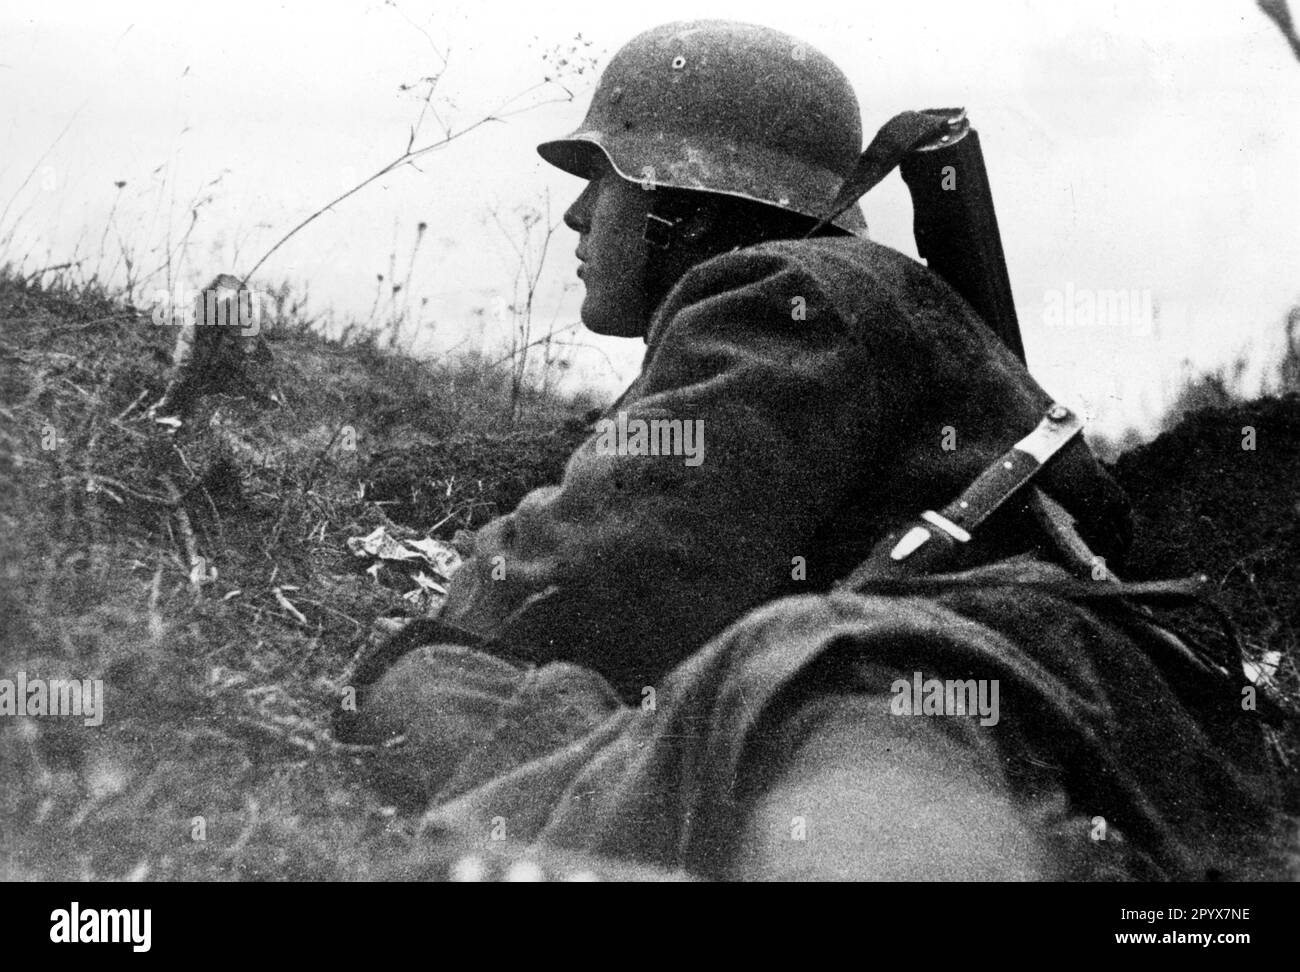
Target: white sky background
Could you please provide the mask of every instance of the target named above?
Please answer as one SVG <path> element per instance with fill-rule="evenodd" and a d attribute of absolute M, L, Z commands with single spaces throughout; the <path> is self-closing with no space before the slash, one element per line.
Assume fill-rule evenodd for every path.
<path fill-rule="evenodd" d="M 921 4 L 748 0 L 661 0 L 655 3 L 440 3 L 318 2 L 197 4 L 5 0 L 0 17 L 0 206 L 14 198 L 6 227 L 23 218 L 8 259 L 27 255 L 27 270 L 79 255 L 94 269 L 118 180 L 124 180 L 102 270 L 114 263 L 116 233 L 141 250 L 183 234 L 198 188 L 221 175 L 185 253 L 184 276 L 197 284 L 224 270 L 241 273 L 292 224 L 400 153 L 419 106 L 397 88 L 437 67 L 425 31 L 452 54 L 441 92 L 454 101 L 453 126 L 466 124 L 543 78 L 542 53 L 582 35 L 604 59 L 638 31 L 668 20 L 713 17 L 748 20 L 789 31 L 826 52 L 846 71 L 859 93 L 867 136 L 899 109 L 964 104 L 981 134 L 1031 367 L 1048 390 L 1086 405 L 1105 434 L 1133 425 L 1148 430 L 1178 379 L 1183 360 L 1207 368 L 1252 348 L 1252 387 L 1279 349 L 1285 311 L 1300 299 L 1300 68 L 1276 29 L 1249 0 L 1072 3 L 950 0 Z M 539 160 L 533 146 L 576 125 L 589 98 L 588 86 L 573 103 L 552 105 L 479 130 L 358 194 L 299 234 L 264 267 L 260 279 L 309 285 L 313 308 L 366 316 L 394 249 L 403 278 L 418 221 L 430 224 L 409 288 L 427 324 L 416 347 L 426 350 L 504 340 L 494 300 L 509 293 L 516 260 L 487 213 L 539 203 L 548 190 L 556 220 L 582 186 Z M 1046 295 L 1073 289 L 1149 291 L 1161 312 L 1155 329 L 1046 326 Z M 572 379 L 613 393 L 635 376 L 643 344 L 582 334 L 598 351 L 575 351 Z M 560 227 L 538 302 L 540 323 L 576 321 L 575 235 Z M 874 239 L 913 254 L 907 193 L 897 175 L 868 195 L 865 206 Z M 14 192 L 68 123 L 68 132 L 24 191 Z"/>

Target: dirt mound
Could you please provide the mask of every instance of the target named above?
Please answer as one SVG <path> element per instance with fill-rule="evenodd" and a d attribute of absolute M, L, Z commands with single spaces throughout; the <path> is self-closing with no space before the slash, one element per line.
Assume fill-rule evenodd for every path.
<path fill-rule="evenodd" d="M 1274 652 L 1280 655 L 1275 678 L 1279 687 L 1293 702 L 1300 700 L 1300 399 L 1300 395 L 1289 394 L 1190 413 L 1175 427 L 1148 444 L 1122 455 L 1112 470 L 1134 502 L 1135 542 L 1123 575 L 1136 580 L 1206 574 L 1217 600 L 1226 607 L 1239 626 L 1248 656 L 1257 661 Z M 1274 738 L 1283 767 L 1300 768 L 1300 727 L 1293 727 Z M 1291 802 L 1300 802 L 1293 772 Z"/>
<path fill-rule="evenodd" d="M 345 541 L 384 526 L 398 506 L 366 491 L 376 459 L 416 447 L 406 465 L 418 489 L 407 511 L 419 526 L 512 504 L 538 477 L 556 478 L 564 446 L 534 449 L 522 427 L 554 428 L 584 407 L 560 399 L 529 398 L 524 418 L 511 423 L 508 377 L 473 360 L 423 362 L 367 344 L 342 346 L 319 337 L 305 318 L 278 319 L 265 329 L 278 401 L 274 408 L 237 393 L 208 395 L 179 430 L 164 432 L 145 413 L 165 388 L 176 329 L 154 326 L 149 315 L 101 293 L 34 286 L 0 270 L 0 678 L 85 679 L 102 684 L 102 725 L 92 728 L 75 718 L 0 718 L 0 879 L 361 878 L 419 840 L 414 825 L 365 785 L 364 760 L 329 733 L 330 718 L 346 696 L 349 664 L 380 615 L 419 613 L 401 594 L 361 572 Z M 439 504 L 431 479 L 454 490 Z M 453 501 L 475 498 L 460 512 Z"/>
<path fill-rule="evenodd" d="M 1300 625 L 1300 396 L 1294 394 L 1193 413 L 1172 430 L 1148 444 L 1122 455 L 1112 470 L 1133 501 L 1135 512 L 1135 544 L 1127 565 L 1128 576 L 1140 579 L 1205 572 L 1233 605 L 1248 611 L 1266 611 L 1293 648 Z"/>

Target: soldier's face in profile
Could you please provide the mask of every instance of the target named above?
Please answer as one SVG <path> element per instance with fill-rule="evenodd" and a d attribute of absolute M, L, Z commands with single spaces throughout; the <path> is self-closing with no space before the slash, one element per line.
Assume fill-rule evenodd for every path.
<path fill-rule="evenodd" d="M 580 234 L 577 254 L 581 262 L 578 272 L 586 288 L 581 314 L 582 322 L 593 332 L 615 336 L 645 336 L 650 312 L 644 286 L 644 270 L 647 248 L 644 238 L 645 218 L 650 206 L 652 193 L 617 175 L 600 152 L 594 152 L 587 187 L 564 215 L 566 225 Z"/>

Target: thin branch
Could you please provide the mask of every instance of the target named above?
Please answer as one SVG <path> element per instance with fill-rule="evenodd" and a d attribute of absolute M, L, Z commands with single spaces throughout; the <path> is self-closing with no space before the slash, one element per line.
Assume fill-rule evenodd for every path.
<path fill-rule="evenodd" d="M 522 347 L 513 350 L 502 358 L 488 364 L 487 368 L 496 368 L 512 360 L 529 348 L 539 345 L 553 339 L 555 335 L 562 334 L 577 329 L 580 325 L 579 321 L 548 333 L 548 335 L 537 339 Z"/>
<path fill-rule="evenodd" d="M 246 284 L 261 266 L 290 239 L 321 216 L 369 185 L 423 155 L 443 147 L 452 141 L 497 118 L 487 116 L 458 131 L 449 133 L 436 142 L 405 152 L 353 187 L 338 196 L 302 220 L 286 233 L 263 255 L 242 278 L 242 286 Z"/>
<path fill-rule="evenodd" d="M 509 98 L 483 117 L 458 131 L 453 131 L 445 126 L 442 138 L 418 148 L 412 147 L 417 128 L 413 128 L 405 151 L 365 180 L 343 193 L 303 219 L 280 238 L 242 277 L 242 285 L 246 286 L 248 282 L 261 266 L 290 239 L 321 216 L 375 181 L 427 154 L 436 150 L 490 122 L 499 122 L 509 117 L 549 104 L 571 101 L 574 95 L 555 79 L 546 79 Z M 552 84 L 566 92 L 566 97 L 536 102 L 507 111 L 510 106 L 526 95 Z"/>
<path fill-rule="evenodd" d="M 31 169 L 7 202 L 3 210 L 0 210 L 0 227 L 2 227 L 12 205 L 14 201 L 22 191 L 29 183 L 45 160 L 67 133 L 84 107 L 84 103 L 73 114 L 64 127 L 33 165 Z"/>

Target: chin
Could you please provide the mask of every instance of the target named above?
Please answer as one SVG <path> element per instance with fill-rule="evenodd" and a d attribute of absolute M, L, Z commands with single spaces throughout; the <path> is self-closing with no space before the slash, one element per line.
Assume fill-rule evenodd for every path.
<path fill-rule="evenodd" d="M 646 331 L 645 327 L 628 327 L 625 321 L 593 325 L 584 322 L 585 326 L 593 333 L 603 336 L 625 338 L 639 338 L 644 339 Z"/>
<path fill-rule="evenodd" d="M 603 313 L 599 306 L 593 307 L 589 296 L 584 302 L 580 311 L 580 319 L 586 329 L 598 335 L 616 337 L 643 337 L 646 328 L 632 320 L 632 315 Z"/>

